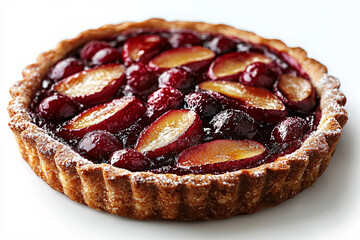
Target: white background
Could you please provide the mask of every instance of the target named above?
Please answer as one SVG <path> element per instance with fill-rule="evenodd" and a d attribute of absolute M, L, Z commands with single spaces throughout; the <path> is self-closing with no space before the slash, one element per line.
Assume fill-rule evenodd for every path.
<path fill-rule="evenodd" d="M 10 1 L 0 0 L 0 127 L 1 131 L 0 194 L 0 239 L 175 239 L 332 239 L 360 239 L 360 149 L 359 145 L 360 127 L 359 105 L 360 101 L 360 1 L 282 1 L 278 0 L 266 1 L 229 1 L 223 0 L 209 1 L 184 0 L 172 1 L 144 1 L 126 0 L 108 1 L 104 0 L 90 1 L 61 0 L 53 1 Z M 128 20 L 141 21 L 151 17 L 159 17 L 171 20 L 205 21 L 212 23 L 224 23 L 243 29 L 253 31 L 267 38 L 279 38 L 290 46 L 300 46 L 307 50 L 310 56 L 320 61 L 328 67 L 329 73 L 340 78 L 343 90 L 348 98 L 347 108 L 350 117 L 331 163 L 327 170 L 315 185 L 295 197 L 277 206 L 249 216 L 237 216 L 230 219 L 206 222 L 188 223 L 161 221 L 137 221 L 97 211 L 71 201 L 65 196 L 53 190 L 34 174 L 20 156 L 14 139 L 7 125 L 8 117 L 5 109 L 10 98 L 8 90 L 12 83 L 21 78 L 21 69 L 33 61 L 40 52 L 53 48 L 59 40 L 73 37 L 84 30 L 110 23 L 117 23 Z"/>

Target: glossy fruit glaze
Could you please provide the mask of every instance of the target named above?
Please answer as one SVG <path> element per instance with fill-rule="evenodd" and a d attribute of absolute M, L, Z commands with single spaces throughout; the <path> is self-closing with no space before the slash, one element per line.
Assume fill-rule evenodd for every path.
<path fill-rule="evenodd" d="M 195 174 L 211 173 L 216 174 L 257 166 L 273 161 L 278 157 L 295 151 L 317 127 L 321 114 L 318 104 L 319 100 L 307 74 L 303 71 L 297 61 L 287 54 L 265 46 L 251 43 L 232 37 L 187 31 L 157 31 L 139 30 L 90 42 L 72 52 L 49 70 L 35 94 L 29 108 L 33 122 L 47 131 L 55 138 L 67 144 L 84 157 L 95 163 L 106 163 L 133 171 L 151 171 L 156 173 Z"/>

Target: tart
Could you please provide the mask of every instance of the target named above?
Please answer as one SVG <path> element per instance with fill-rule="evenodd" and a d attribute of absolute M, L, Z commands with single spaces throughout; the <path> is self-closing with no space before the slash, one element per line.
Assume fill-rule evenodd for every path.
<path fill-rule="evenodd" d="M 205 220 L 229 217 L 240 214 L 250 214 L 285 201 L 313 184 L 324 171 L 328 165 L 347 119 L 347 113 L 344 108 L 346 98 L 339 89 L 340 83 L 336 78 L 328 75 L 326 67 L 315 60 L 308 58 L 306 52 L 299 48 L 290 48 L 280 41 L 261 38 L 255 34 L 224 25 L 215 25 L 198 22 L 169 22 L 159 19 L 150 19 L 141 23 L 127 22 L 116 25 L 106 25 L 98 29 L 85 31 L 75 38 L 60 42 L 55 49 L 39 55 L 37 62 L 26 67 L 23 72 L 23 79 L 14 84 L 10 91 L 12 98 L 7 109 L 11 119 L 9 125 L 14 134 L 22 156 L 37 175 L 52 187 L 77 202 L 118 215 L 139 219 Z"/>

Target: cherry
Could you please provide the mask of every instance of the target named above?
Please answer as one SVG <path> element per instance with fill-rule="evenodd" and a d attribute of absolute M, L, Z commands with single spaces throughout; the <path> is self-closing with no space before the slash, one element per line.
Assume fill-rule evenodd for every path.
<path fill-rule="evenodd" d="M 104 160 L 108 160 L 111 154 L 122 147 L 122 145 L 117 139 L 114 135 L 109 132 L 102 130 L 95 130 L 97 131 L 88 132 L 80 141 L 78 145 L 79 151 L 83 153 L 88 157 L 93 160 L 97 162 L 101 162 Z"/>
<path fill-rule="evenodd" d="M 228 53 L 235 50 L 236 48 L 236 44 L 230 39 L 226 37 L 222 36 L 219 36 L 214 38 L 209 42 L 206 45 L 209 49 L 217 54 L 223 54 Z"/>
<path fill-rule="evenodd" d="M 277 126 L 273 129 L 272 133 L 272 137 L 276 142 L 283 143 L 289 142 L 300 138 L 305 135 L 309 128 L 307 121 L 301 118 L 297 117 L 289 117 L 277 124 Z"/>
<path fill-rule="evenodd" d="M 49 74 L 48 74 L 50 78 L 56 81 L 64 78 L 81 71 L 84 69 L 84 64 L 80 61 L 74 58 L 71 57 L 60 61 L 50 70 Z"/>
<path fill-rule="evenodd" d="M 204 92 L 195 92 L 193 93 L 189 93 L 189 94 L 185 96 L 185 101 L 186 105 L 185 108 L 196 112 L 202 117 L 211 117 L 215 115 L 219 110 L 219 108 L 217 104 L 215 99 L 208 94 Z"/>
<path fill-rule="evenodd" d="M 161 74 L 159 78 L 159 87 L 163 87 L 170 86 L 179 89 L 185 89 L 191 87 L 192 84 L 194 80 L 194 77 L 189 69 L 185 67 L 176 67 L 168 70 Z"/>
<path fill-rule="evenodd" d="M 149 96 L 147 101 L 148 105 L 147 114 L 149 117 L 154 118 L 159 116 L 169 110 L 172 109 L 178 108 L 181 104 L 183 100 L 184 97 L 182 93 L 178 90 L 172 87 L 166 87 L 158 89 Z"/>
<path fill-rule="evenodd" d="M 122 142 L 123 146 L 129 148 L 133 148 L 135 145 L 139 135 L 142 130 L 146 127 L 147 123 L 142 119 L 137 122 L 129 127 L 120 131 L 117 133 L 116 134 L 117 138 Z"/>
<path fill-rule="evenodd" d="M 142 91 L 151 88 L 156 82 L 156 80 L 155 76 L 150 68 L 146 65 L 142 63 L 134 63 L 128 67 L 125 73 L 126 74 L 127 86 L 132 89 L 130 90 L 137 91 Z"/>
<path fill-rule="evenodd" d="M 240 110 L 228 109 L 221 112 L 214 116 L 210 123 L 214 131 L 214 135 L 221 138 L 226 137 L 226 138 L 243 139 L 251 139 L 259 132 L 259 127 L 255 120 L 246 113 Z"/>
<path fill-rule="evenodd" d="M 42 100 L 38 107 L 38 112 L 39 116 L 43 117 L 43 118 L 55 121 L 60 121 L 66 119 L 75 115 L 79 110 L 79 106 L 69 98 L 65 96 L 57 94 L 48 97 Z"/>
<path fill-rule="evenodd" d="M 95 54 L 100 50 L 106 48 L 110 48 L 111 46 L 110 44 L 104 41 L 90 41 L 82 48 L 80 54 L 81 58 L 85 60 L 90 61 Z"/>
<path fill-rule="evenodd" d="M 268 64 L 263 63 L 259 62 L 255 62 L 246 67 L 245 71 L 244 71 L 240 77 L 240 83 L 244 83 L 243 84 L 255 86 L 268 88 L 272 87 L 273 84 L 277 77 L 277 74 L 273 70 L 269 68 Z"/>
<path fill-rule="evenodd" d="M 127 169 L 131 171 L 138 171 L 147 170 L 150 166 L 152 161 L 141 153 L 133 149 L 127 148 L 116 151 L 112 155 L 110 161 L 113 166 Z"/>
<path fill-rule="evenodd" d="M 175 48 L 186 45 L 199 45 L 203 42 L 194 34 L 189 32 L 183 32 L 181 33 L 176 33 L 171 36 L 168 40 L 172 47 Z"/>
<path fill-rule="evenodd" d="M 92 63 L 95 65 L 100 65 L 113 62 L 120 60 L 121 56 L 120 50 L 113 48 L 109 47 L 111 48 L 104 48 L 95 53 L 92 58 Z"/>

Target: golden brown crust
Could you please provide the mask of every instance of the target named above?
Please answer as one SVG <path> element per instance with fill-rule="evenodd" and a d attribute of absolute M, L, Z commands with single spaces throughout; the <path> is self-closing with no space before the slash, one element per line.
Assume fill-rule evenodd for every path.
<path fill-rule="evenodd" d="M 326 168 L 333 153 L 347 119 L 347 113 L 344 108 L 346 99 L 339 89 L 340 83 L 336 78 L 327 75 L 327 68 L 315 60 L 308 58 L 306 52 L 300 48 L 289 48 L 282 41 L 264 39 L 250 32 L 242 31 L 226 25 L 215 25 L 198 22 L 167 22 L 161 19 L 150 19 L 141 23 L 127 22 L 116 25 L 106 25 L 98 29 L 85 31 L 73 39 L 60 42 L 55 49 L 39 55 L 36 63 L 24 68 L 22 80 L 14 84 L 10 91 L 12 98 L 7 109 L 11 119 L 9 125 L 14 134 L 22 156 L 35 172 L 39 176 L 53 188 L 63 193 L 73 200 L 97 209 L 102 209 L 111 213 L 138 219 L 155 219 L 204 220 L 229 217 L 238 214 L 249 214 L 277 204 L 292 197 L 314 183 Z M 132 172 L 105 164 L 93 164 L 76 153 L 72 149 L 50 137 L 44 130 L 31 123 L 27 108 L 35 91 L 44 75 L 51 66 L 70 52 L 90 40 L 99 39 L 126 31 L 131 31 L 139 28 L 152 29 L 190 29 L 201 32 L 215 33 L 233 36 L 255 43 L 263 44 L 284 52 L 297 59 L 301 66 L 309 75 L 321 99 L 322 117 L 317 130 L 294 152 L 279 158 L 274 162 L 254 168 L 216 175 L 211 174 L 178 176 L 171 174 L 155 174 L 148 172 Z"/>

